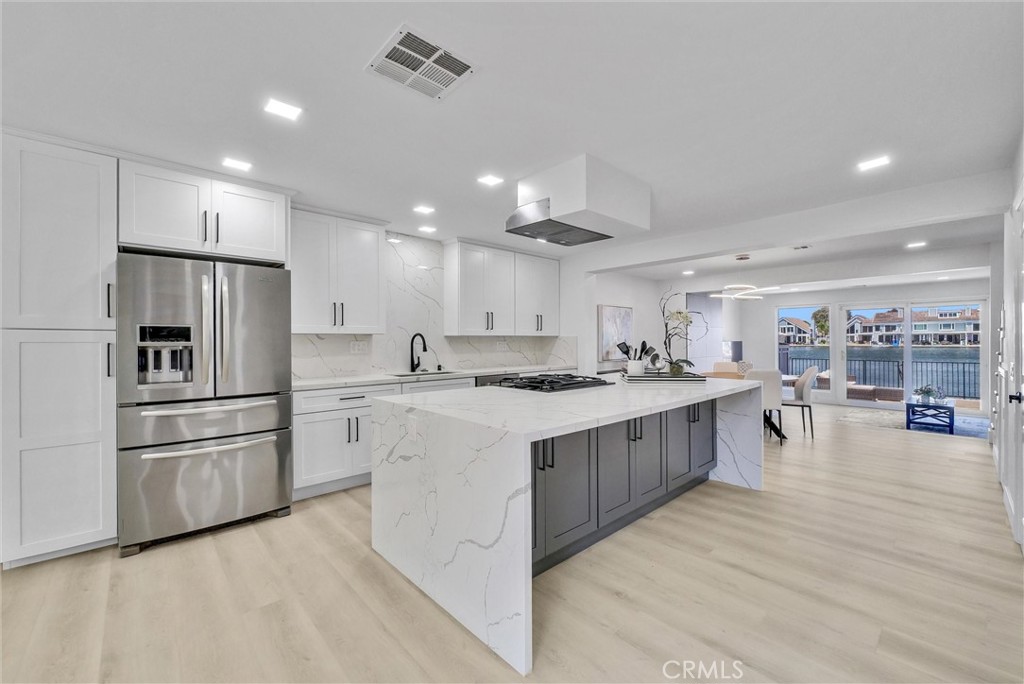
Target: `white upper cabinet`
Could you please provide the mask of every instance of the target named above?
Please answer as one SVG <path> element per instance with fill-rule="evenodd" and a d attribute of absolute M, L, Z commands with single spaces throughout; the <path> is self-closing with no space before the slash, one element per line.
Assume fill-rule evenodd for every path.
<path fill-rule="evenodd" d="M 3 279 L 3 328 L 57 329 L 113 330 L 115 322 L 112 298 L 115 290 L 117 173 L 115 158 L 11 136 L 3 135 L 3 216 L 2 239 Z"/>
<path fill-rule="evenodd" d="M 384 231 L 382 227 L 304 211 L 293 211 L 291 235 L 292 303 L 292 329 L 294 333 L 324 334 L 329 333 L 358 334 L 377 334 L 385 332 L 385 303 L 383 257 Z"/>
<path fill-rule="evenodd" d="M 515 257 L 515 271 L 516 293 L 515 299 L 516 321 L 516 335 L 523 336 L 559 335 L 559 295 L 560 289 L 559 262 L 555 260 L 517 253 Z"/>
<path fill-rule="evenodd" d="M 119 164 L 119 242 L 126 244 L 179 251 L 210 252 L 211 202 L 211 180 L 202 177 L 129 161 L 121 160 Z"/>
<path fill-rule="evenodd" d="M 123 244 L 166 250 L 206 253 L 283 263 L 287 255 L 287 198 L 283 195 L 121 159 L 119 179 L 119 241 Z"/>
<path fill-rule="evenodd" d="M 461 242 L 456 242 L 445 245 L 444 335 L 515 335 L 515 254 L 508 251 Z"/>
<path fill-rule="evenodd" d="M 286 198 L 280 194 L 218 181 L 212 181 L 213 251 L 219 254 L 278 262 L 285 262 L 287 254 L 286 225 L 287 215 Z"/>

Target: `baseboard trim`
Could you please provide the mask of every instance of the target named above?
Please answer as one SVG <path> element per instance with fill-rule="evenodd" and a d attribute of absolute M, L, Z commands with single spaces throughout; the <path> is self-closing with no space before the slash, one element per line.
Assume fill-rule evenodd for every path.
<path fill-rule="evenodd" d="M 341 479 L 300 488 L 293 491 L 293 502 L 368 484 L 371 482 L 371 473 L 363 473 Z"/>
<path fill-rule="evenodd" d="M 117 537 L 76 546 L 60 550 L 9 561 L 2 563 L 3 570 L 7 570 L 44 561 L 75 554 L 117 544 Z"/>

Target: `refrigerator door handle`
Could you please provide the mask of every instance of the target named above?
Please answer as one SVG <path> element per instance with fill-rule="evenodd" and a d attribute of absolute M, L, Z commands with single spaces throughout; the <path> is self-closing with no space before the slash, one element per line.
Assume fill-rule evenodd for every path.
<path fill-rule="evenodd" d="M 197 408 L 156 410 L 142 411 L 139 415 L 143 417 L 169 417 L 220 412 L 231 412 L 244 410 L 259 407 L 277 405 L 278 402 L 274 400 L 268 400 L 252 403 L 214 406 Z"/>
<path fill-rule="evenodd" d="M 229 379 L 229 374 L 228 367 L 230 359 L 230 307 L 229 284 L 227 277 L 222 277 L 221 284 L 221 355 L 220 363 L 221 382 L 227 383 Z"/>
<path fill-rule="evenodd" d="M 225 451 L 237 450 L 268 443 L 276 442 L 278 436 L 274 435 L 244 442 L 218 446 L 172 452 L 160 452 L 144 453 L 139 456 L 143 460 L 149 460 L 184 457 L 217 453 Z"/>
<path fill-rule="evenodd" d="M 209 383 L 212 328 L 212 314 L 210 284 L 210 277 L 207 275 L 201 275 L 201 309 L 203 332 L 202 346 L 201 350 L 202 356 L 201 384 L 205 386 Z"/>

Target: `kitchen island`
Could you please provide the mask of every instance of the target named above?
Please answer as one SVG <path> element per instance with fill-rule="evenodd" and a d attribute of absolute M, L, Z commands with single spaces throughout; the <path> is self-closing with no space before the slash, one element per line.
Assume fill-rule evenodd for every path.
<path fill-rule="evenodd" d="M 520 673 L 526 675 L 532 668 L 532 577 L 537 564 L 552 563 L 709 478 L 732 485 L 758 490 L 762 489 L 762 419 L 760 382 L 710 379 L 706 383 L 655 387 L 615 385 L 548 394 L 501 387 L 484 387 L 373 399 L 372 544 L 374 549 Z M 694 443 L 695 435 L 706 435 L 706 444 Z"/>

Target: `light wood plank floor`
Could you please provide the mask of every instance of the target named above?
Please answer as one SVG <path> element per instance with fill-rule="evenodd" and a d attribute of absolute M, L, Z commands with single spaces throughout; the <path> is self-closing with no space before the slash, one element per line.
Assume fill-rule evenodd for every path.
<path fill-rule="evenodd" d="M 800 433 L 798 414 L 786 412 L 790 442 L 766 446 L 766 492 L 756 493 L 709 482 L 534 580 L 535 671 L 528 679 L 542 681 L 661 681 L 664 661 L 742 661 L 743 681 L 816 682 L 1021 682 L 1024 624 L 1021 552 L 1010 536 L 988 447 L 982 440 L 868 427 L 833 420 L 846 410 L 819 406 L 816 442 Z M 136 557 L 122 559 L 110 548 L 2 573 L 3 681 L 103 681 L 126 682 L 221 681 L 516 681 L 520 677 L 369 549 L 370 488 L 364 487 L 296 504 L 292 517 L 247 524 L 149 549 Z"/>

